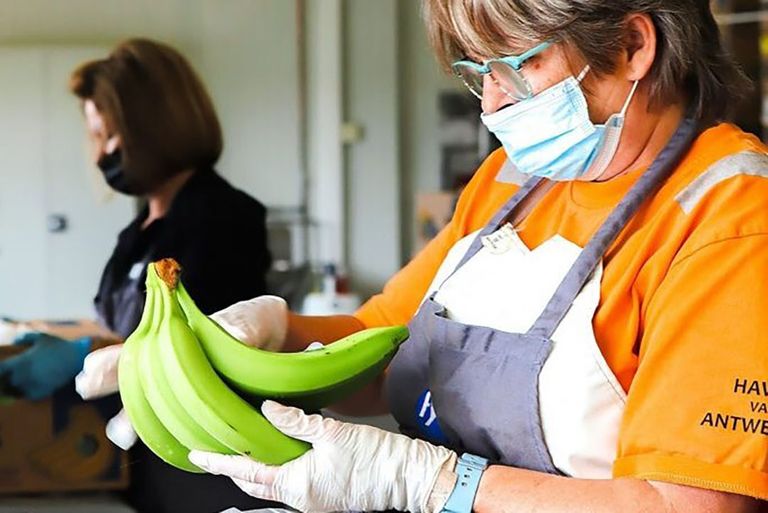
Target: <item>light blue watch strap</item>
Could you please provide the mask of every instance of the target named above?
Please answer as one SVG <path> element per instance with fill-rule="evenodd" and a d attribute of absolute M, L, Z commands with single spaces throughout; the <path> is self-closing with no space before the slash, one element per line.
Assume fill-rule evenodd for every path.
<path fill-rule="evenodd" d="M 488 467 L 488 460 L 472 454 L 464 453 L 458 460 L 456 469 L 457 481 L 444 507 L 442 508 L 441 513 L 471 513 L 475 498 L 483 471 Z"/>

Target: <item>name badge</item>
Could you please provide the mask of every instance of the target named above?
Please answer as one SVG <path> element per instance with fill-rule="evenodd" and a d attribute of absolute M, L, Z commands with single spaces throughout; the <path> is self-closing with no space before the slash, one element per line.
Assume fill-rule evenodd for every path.
<path fill-rule="evenodd" d="M 131 268 L 128 274 L 129 279 L 133 281 L 138 280 L 141 276 L 147 264 L 143 262 L 136 262 Z"/>
<path fill-rule="evenodd" d="M 481 241 L 483 245 L 491 254 L 498 255 L 503 254 L 513 248 L 516 244 L 515 240 L 516 236 L 515 229 L 508 222 L 492 234 L 482 237 Z"/>

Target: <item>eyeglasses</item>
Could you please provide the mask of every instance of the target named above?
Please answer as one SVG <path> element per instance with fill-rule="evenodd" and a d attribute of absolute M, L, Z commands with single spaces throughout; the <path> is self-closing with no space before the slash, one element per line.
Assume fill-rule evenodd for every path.
<path fill-rule="evenodd" d="M 518 56 L 514 55 L 491 59 L 480 64 L 470 60 L 461 60 L 452 64 L 453 71 L 476 97 L 482 100 L 483 92 L 483 79 L 485 74 L 490 74 L 493 80 L 506 95 L 518 101 L 522 101 L 531 97 L 533 92 L 528 82 L 520 72 L 523 63 L 551 46 L 552 41 L 546 41 Z"/>

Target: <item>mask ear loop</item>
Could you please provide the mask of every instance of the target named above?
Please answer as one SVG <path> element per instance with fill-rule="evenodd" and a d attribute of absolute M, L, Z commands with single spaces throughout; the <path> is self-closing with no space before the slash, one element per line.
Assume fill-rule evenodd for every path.
<path fill-rule="evenodd" d="M 620 116 L 624 117 L 634 96 L 639 84 L 639 80 L 635 80 L 630 92 L 620 112 Z"/>
<path fill-rule="evenodd" d="M 578 75 L 576 79 L 578 83 L 581 83 L 587 74 L 591 69 L 590 65 L 588 64 L 587 64 Z"/>
<path fill-rule="evenodd" d="M 608 121 L 609 125 L 613 119 L 621 119 L 621 124 L 619 130 L 623 130 L 624 120 L 627 111 L 639 84 L 639 80 L 634 81 L 634 82 L 630 92 L 620 112 L 611 116 Z M 583 181 L 594 181 L 602 174 L 607 166 L 607 164 L 604 165 L 602 169 L 595 167 L 594 161 L 593 163 L 584 175 L 582 175 L 579 179 Z M 611 156 L 611 160 L 615 155 L 615 150 L 613 155 Z M 618 141 L 614 144 L 618 145 Z M 602 148 L 597 151 L 602 151 Z"/>

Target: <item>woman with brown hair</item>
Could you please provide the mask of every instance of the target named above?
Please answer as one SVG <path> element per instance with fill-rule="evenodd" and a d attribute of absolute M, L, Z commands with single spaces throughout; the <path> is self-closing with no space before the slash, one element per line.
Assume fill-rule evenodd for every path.
<path fill-rule="evenodd" d="M 95 303 L 100 323 L 125 339 L 138 324 L 145 300 L 144 282 L 148 263 L 168 256 L 177 259 L 184 268 L 184 281 L 204 311 L 211 313 L 233 303 L 266 292 L 265 275 L 272 261 L 267 246 L 264 205 L 233 187 L 213 169 L 222 151 L 222 134 L 216 112 L 203 84 L 184 57 L 165 44 L 144 39 L 130 39 L 118 45 L 108 57 L 83 64 L 71 74 L 70 90 L 81 100 L 93 157 L 108 184 L 117 192 L 134 196 L 144 203 L 137 217 L 119 234 L 116 247 L 103 272 Z M 133 506 L 141 512 L 215 512 L 231 506 L 253 507 L 262 503 L 248 497 L 224 479 L 184 473 L 165 464 L 140 443 L 131 450 L 131 483 L 128 495 Z M 72 344 L 44 334 L 28 334 L 22 342 L 34 345 L 30 350 L 13 359 L 5 360 L 0 371 L 20 393 L 32 398 L 43 398 L 70 381 L 82 368 L 87 353 L 99 343 L 88 336 Z M 82 395 L 92 397 L 110 391 L 102 389 L 94 392 L 94 383 L 115 380 L 114 364 L 106 373 L 97 372 L 77 384 Z M 112 346 L 105 350 L 116 357 L 121 346 Z M 223 272 L 237 279 L 222 279 Z"/>
<path fill-rule="evenodd" d="M 108 184 L 117 191 L 144 199 L 147 203 L 135 220 L 119 235 L 117 247 L 105 270 L 95 304 L 102 322 L 125 338 L 137 325 L 144 302 L 143 281 L 147 262 L 173 255 L 185 268 L 185 279 L 204 311 L 213 312 L 232 302 L 232 298 L 250 297 L 249 290 L 265 291 L 265 274 L 270 265 L 270 256 L 266 246 L 265 209 L 258 201 L 231 187 L 213 168 L 222 151 L 222 133 L 213 105 L 202 83 L 184 57 L 167 45 L 148 40 L 134 39 L 120 44 L 107 59 L 84 64 L 73 73 L 70 88 L 82 101 L 85 118 L 96 161 Z M 226 281 L 219 279 L 221 269 L 238 272 L 238 279 Z"/>

